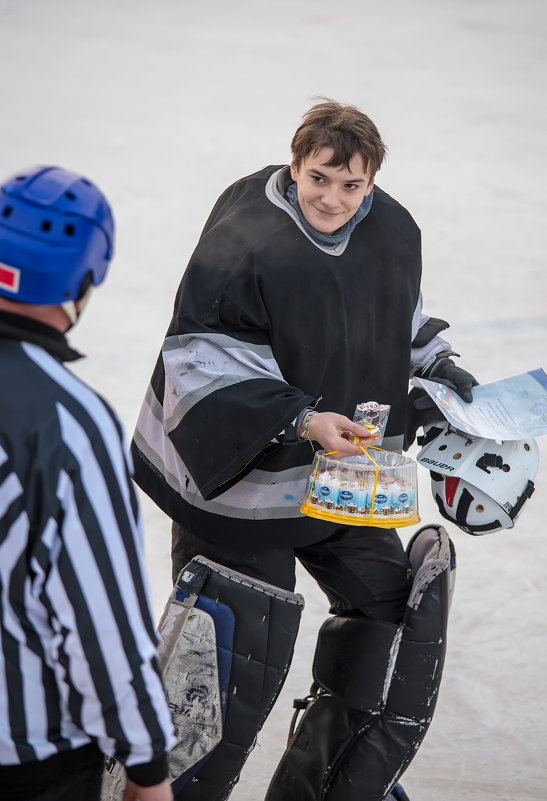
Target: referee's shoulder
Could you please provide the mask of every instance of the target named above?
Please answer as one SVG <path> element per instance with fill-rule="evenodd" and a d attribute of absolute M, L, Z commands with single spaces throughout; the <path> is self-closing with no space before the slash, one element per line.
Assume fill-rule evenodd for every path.
<path fill-rule="evenodd" d="M 48 421 L 57 420 L 66 413 L 82 426 L 91 440 L 110 438 L 116 433 L 118 439 L 123 440 L 124 434 L 118 415 L 108 401 L 64 364 L 41 347 L 23 345 L 21 354 L 13 368 L 14 377 L 19 388 L 20 400 L 23 404 L 26 414 L 28 423 L 39 426 Z"/>

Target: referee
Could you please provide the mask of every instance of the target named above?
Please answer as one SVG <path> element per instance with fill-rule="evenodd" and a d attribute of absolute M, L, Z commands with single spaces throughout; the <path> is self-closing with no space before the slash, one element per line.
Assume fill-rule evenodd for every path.
<path fill-rule="evenodd" d="M 98 801 L 105 754 L 124 763 L 128 778 L 124 801 L 168 801 L 173 798 L 167 775 L 166 751 L 174 745 L 173 730 L 156 660 L 156 635 L 152 621 L 143 564 L 143 542 L 138 510 L 120 424 L 110 406 L 63 365 L 80 356 L 68 343 L 64 334 L 78 318 L 92 287 L 103 283 L 113 251 L 114 222 L 108 203 L 100 191 L 85 178 L 57 167 L 41 167 L 17 174 L 0 185 L 0 799 L 10 801 Z"/>

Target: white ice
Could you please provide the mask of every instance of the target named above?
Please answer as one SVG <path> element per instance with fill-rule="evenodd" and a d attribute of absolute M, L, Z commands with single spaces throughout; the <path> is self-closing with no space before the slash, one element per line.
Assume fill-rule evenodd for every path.
<path fill-rule="evenodd" d="M 118 227 L 116 259 L 105 287 L 98 292 L 71 341 L 90 356 L 74 369 L 117 406 L 130 436 L 169 317 L 176 287 L 211 206 L 222 189 L 232 181 L 267 164 L 287 162 L 291 135 L 315 96 L 328 96 L 360 106 L 376 121 L 390 149 L 377 183 L 409 208 L 423 231 L 424 287 L 427 313 L 451 320 L 450 340 L 461 355 L 460 363 L 483 383 L 541 366 L 546 368 L 547 302 L 547 5 L 544 0 L 292 0 L 93 0 L 0 0 L 0 177 L 35 163 L 56 163 L 88 175 L 102 187 L 114 205 Z M 547 766 L 547 622 L 546 537 L 547 441 L 539 439 L 543 459 L 535 494 L 513 530 L 475 539 L 449 526 L 459 557 L 458 579 L 450 623 L 448 659 L 436 715 L 424 744 L 402 782 L 414 801 L 535 801 L 545 798 Z M 308 577 L 299 572 L 298 585 L 307 602 L 291 675 L 232 796 L 233 801 L 260 801 L 284 745 L 292 698 L 307 693 L 316 630 L 328 612 L 326 600 Z M 170 583 L 168 520 L 143 497 L 148 560 L 155 614 L 159 617 Z M 439 521 L 424 471 L 421 476 L 421 514 L 424 522 Z"/>

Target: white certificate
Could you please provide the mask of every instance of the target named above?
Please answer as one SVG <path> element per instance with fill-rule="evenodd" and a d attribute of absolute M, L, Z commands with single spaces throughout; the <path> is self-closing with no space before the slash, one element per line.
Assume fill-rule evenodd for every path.
<path fill-rule="evenodd" d="M 435 402 L 448 422 L 454 427 L 469 434 L 496 440 L 522 439 L 528 436 L 536 437 L 547 433 L 547 374 L 541 368 L 472 388 L 473 401 L 469 404 L 464 402 L 454 391 L 445 385 L 434 381 L 415 378 L 411 379 L 414 385 L 424 388 Z"/>

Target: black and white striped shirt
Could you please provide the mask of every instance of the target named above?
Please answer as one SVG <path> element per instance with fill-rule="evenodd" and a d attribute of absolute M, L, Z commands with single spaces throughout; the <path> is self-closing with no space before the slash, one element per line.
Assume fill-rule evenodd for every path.
<path fill-rule="evenodd" d="M 156 635 L 151 615 L 143 563 L 143 542 L 137 502 L 130 475 L 122 429 L 113 411 L 100 397 L 65 368 L 59 358 L 72 358 L 63 337 L 36 323 L 17 340 L 24 319 L 0 313 L 0 765 L 14 765 L 36 761 L 95 742 L 105 754 L 114 755 L 128 767 L 156 762 L 173 744 L 172 726 L 156 659 Z"/>

